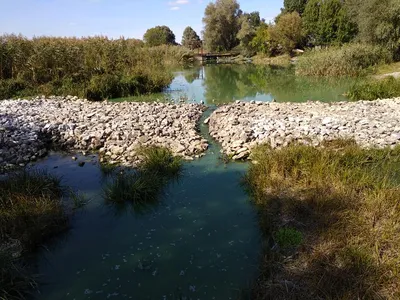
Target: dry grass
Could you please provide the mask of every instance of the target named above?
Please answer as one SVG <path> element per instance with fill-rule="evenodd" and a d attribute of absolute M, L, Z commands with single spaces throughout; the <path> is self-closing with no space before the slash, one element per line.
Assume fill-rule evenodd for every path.
<path fill-rule="evenodd" d="M 348 44 L 341 47 L 330 47 L 325 49 L 306 51 L 298 60 L 296 68 L 296 72 L 300 75 L 311 76 L 358 76 L 364 74 L 368 69 L 390 62 L 392 58 L 390 52 L 385 49 L 378 46 L 363 44 Z"/>
<path fill-rule="evenodd" d="M 283 55 L 272 57 L 259 54 L 251 58 L 253 59 L 253 63 L 259 65 L 268 65 L 285 66 L 289 66 L 291 63 L 291 59 L 290 55 Z"/>
<path fill-rule="evenodd" d="M 395 63 L 380 65 L 382 66 L 377 67 L 375 74 L 378 75 L 382 75 L 396 72 L 400 72 L 400 62 L 393 62 Z"/>
<path fill-rule="evenodd" d="M 252 166 L 244 179 L 254 198 L 254 202 L 259 209 L 260 220 L 266 243 L 261 275 L 253 290 L 252 299 L 400 299 L 400 208 L 400 188 L 398 184 L 399 172 L 400 148 L 379 150 L 362 150 L 353 141 L 340 141 L 332 142 L 319 149 L 295 144 L 279 150 L 274 150 L 267 146 L 261 146 L 254 152 L 253 159 L 258 162 Z M 292 228 L 301 233 L 303 238 L 300 245 L 289 250 L 283 249 L 277 245 L 276 233 L 283 228 Z"/>

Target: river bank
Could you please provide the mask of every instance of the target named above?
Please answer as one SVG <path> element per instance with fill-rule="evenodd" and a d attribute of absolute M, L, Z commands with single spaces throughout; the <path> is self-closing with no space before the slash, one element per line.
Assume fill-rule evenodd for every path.
<path fill-rule="evenodd" d="M 268 143 L 274 148 L 285 146 L 294 141 L 298 141 L 315 146 L 319 145 L 322 141 L 341 138 L 346 139 L 353 139 L 361 146 L 366 148 L 373 147 L 381 148 L 395 145 L 400 143 L 400 98 L 371 101 L 324 103 L 318 102 L 296 103 L 270 103 L 254 102 L 250 103 L 238 102 L 234 104 L 221 107 L 214 112 L 210 118 L 210 135 L 221 144 L 225 153 L 234 160 L 247 158 L 250 154 L 252 148 L 258 144 Z"/>
<path fill-rule="evenodd" d="M 106 102 L 90 102 L 73 96 L 64 97 L 36 98 L 32 100 L 6 100 L 0 101 L 0 168 L 11 168 L 24 165 L 46 155 L 49 149 L 53 148 L 85 152 L 92 151 L 98 152 L 103 162 L 118 163 L 124 166 L 134 167 L 139 160 L 135 150 L 141 146 L 156 145 L 171 149 L 174 154 L 189 159 L 200 156 L 207 148 L 207 141 L 200 136 L 196 129 L 197 122 L 200 118 L 205 107 L 197 104 L 178 104 L 146 103 L 126 102 L 116 103 Z"/>

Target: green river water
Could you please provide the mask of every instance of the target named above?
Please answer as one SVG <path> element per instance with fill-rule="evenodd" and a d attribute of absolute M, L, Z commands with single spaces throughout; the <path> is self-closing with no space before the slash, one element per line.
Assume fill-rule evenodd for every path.
<path fill-rule="evenodd" d="M 102 173 L 95 156 L 78 156 L 78 161 L 71 160 L 71 155 L 55 153 L 36 165 L 62 176 L 64 184 L 84 193 L 91 201 L 72 216 L 70 231 L 42 248 L 38 256 L 37 268 L 40 275 L 40 293 L 36 298 L 45 300 L 62 299 L 208 299 L 237 299 L 243 289 L 248 288 L 257 275 L 261 249 L 261 238 L 257 221 L 257 215 L 240 183 L 241 178 L 248 168 L 246 163 L 231 163 L 225 166 L 219 159 L 219 146 L 208 136 L 208 127 L 201 122 L 200 129 L 203 136 L 209 140 L 210 148 L 203 158 L 184 164 L 183 176 L 176 182 L 171 183 L 157 205 L 141 213 L 106 206 L 101 196 L 102 188 L 108 179 Z M 165 93 L 151 96 L 175 101 L 198 102 L 203 101 L 210 106 L 203 119 L 211 113 L 213 105 L 237 100 L 284 101 L 301 101 L 312 100 L 331 101 L 344 100 L 343 94 L 351 82 L 347 80 L 342 81 L 314 80 L 295 77 L 292 70 L 273 69 L 250 66 L 211 65 L 175 72 L 175 79 Z M 87 161 L 83 168 L 78 166 L 79 161 Z"/>

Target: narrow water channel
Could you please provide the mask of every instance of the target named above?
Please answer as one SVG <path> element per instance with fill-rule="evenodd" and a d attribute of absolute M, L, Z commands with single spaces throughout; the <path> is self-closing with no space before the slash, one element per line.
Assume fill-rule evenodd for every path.
<path fill-rule="evenodd" d="M 204 115 L 200 123 L 201 134 L 210 141 L 210 148 L 202 159 L 184 163 L 184 174 L 180 180 L 171 184 L 157 205 L 144 212 L 134 212 L 130 210 L 118 210 L 105 206 L 101 194 L 105 179 L 95 158 L 78 157 L 78 161 L 88 160 L 82 168 L 67 155 L 53 154 L 37 166 L 47 168 L 62 176 L 64 184 L 85 193 L 91 201 L 84 209 L 75 214 L 71 222 L 72 228 L 62 237 L 40 252 L 38 266 L 41 277 L 41 294 L 36 298 L 45 300 L 64 299 L 188 299 L 237 299 L 242 289 L 247 288 L 257 274 L 257 264 L 261 246 L 256 214 L 240 184 L 241 177 L 248 166 L 242 163 L 223 164 L 219 158 L 219 148 L 208 135 L 208 128 L 202 121 L 212 112 L 210 108 Z"/>

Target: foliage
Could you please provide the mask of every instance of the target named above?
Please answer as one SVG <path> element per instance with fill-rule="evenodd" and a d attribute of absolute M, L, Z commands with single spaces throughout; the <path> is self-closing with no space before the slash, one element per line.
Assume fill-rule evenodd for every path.
<path fill-rule="evenodd" d="M 270 49 L 269 44 L 270 38 L 269 36 L 268 25 L 264 23 L 262 23 L 257 29 L 254 34 L 254 36 L 250 43 L 250 45 L 253 49 L 259 53 L 266 54 L 270 54 Z"/>
<path fill-rule="evenodd" d="M 175 36 L 171 29 L 167 26 L 157 26 L 152 28 L 148 29 L 144 35 L 143 39 L 148 46 L 152 47 L 164 45 L 174 45 L 176 44 L 175 40 Z"/>
<path fill-rule="evenodd" d="M 205 14 L 203 19 L 204 27 L 203 37 L 206 48 L 210 51 L 229 51 L 238 45 L 237 35 L 239 31 L 239 18 L 241 14 L 240 7 L 236 0 L 216 0 L 216 3 L 210 2 L 205 10 Z"/>
<path fill-rule="evenodd" d="M 353 85 L 347 95 L 351 100 L 371 100 L 392 98 L 400 96 L 400 79 L 396 79 L 390 76 L 380 80 L 369 80 L 359 83 Z"/>
<path fill-rule="evenodd" d="M 349 8 L 352 16 L 356 21 L 359 29 L 359 39 L 364 42 L 378 44 L 388 48 L 396 57 L 397 59 L 400 58 L 400 0 L 347 0 L 346 3 Z"/>
<path fill-rule="evenodd" d="M 201 46 L 201 42 L 200 38 L 194 30 L 189 26 L 187 27 L 186 27 L 183 33 L 182 41 L 182 45 L 192 50 L 195 49 L 200 48 Z"/>
<path fill-rule="evenodd" d="M 283 12 L 288 13 L 294 12 L 298 12 L 300 16 L 301 15 L 302 15 L 304 11 L 308 0 L 284 0 L 284 5 Z"/>
<path fill-rule="evenodd" d="M 357 76 L 364 72 L 367 68 L 391 61 L 391 55 L 387 50 L 382 48 L 382 47 L 364 44 L 349 44 L 339 48 L 337 47 L 332 47 L 321 50 L 314 50 L 306 52 L 303 56 L 299 57 L 296 69 L 297 73 L 301 75 L 326 76 Z"/>
<path fill-rule="evenodd" d="M 353 141 L 337 140 L 325 143 L 318 148 L 294 143 L 284 148 L 274 149 L 267 145 L 261 146 L 253 150 L 252 160 L 258 162 L 251 166 L 245 178 L 245 183 L 254 198 L 254 202 L 259 211 L 259 216 L 266 244 L 262 271 L 253 291 L 252 299 L 398 299 L 400 295 L 400 256 L 398 250 L 400 246 L 400 237 L 397 233 L 400 223 L 400 193 L 399 178 L 400 148 L 388 149 L 362 149 Z M 286 227 L 292 227 L 301 232 L 303 239 L 302 246 L 291 253 L 283 253 L 278 249 L 272 247 L 278 231 Z M 296 241 L 300 240 L 298 234 L 294 234 Z"/>
<path fill-rule="evenodd" d="M 303 19 L 305 34 L 307 35 L 309 43 L 315 45 L 324 45 L 341 44 L 349 42 L 354 39 L 357 33 L 357 27 L 355 23 L 353 23 L 348 13 L 347 8 L 342 0 L 327 0 L 323 1 L 319 0 L 309 0 L 307 4 L 303 15 Z"/>
<path fill-rule="evenodd" d="M 111 40 L 104 37 L 82 38 L 59 38 L 43 37 L 28 39 L 21 36 L 5 35 L 0 37 L 0 98 L 31 96 L 38 94 L 53 95 L 61 95 L 70 94 L 93 100 L 128 96 L 161 91 L 172 81 L 172 74 L 166 70 L 167 65 L 175 63 L 183 63 L 191 58 L 191 54 L 186 48 L 175 46 L 143 47 L 142 43 L 131 39 L 123 39 Z"/>
<path fill-rule="evenodd" d="M 283 53 L 290 53 L 294 49 L 301 43 L 302 39 L 302 20 L 300 16 L 297 12 L 292 12 L 281 16 L 275 26 L 270 26 L 268 29 L 268 33 L 270 41 L 272 45 L 271 47 L 275 49 L 282 48 Z"/>
<path fill-rule="evenodd" d="M 260 25 L 264 23 L 260 18 L 259 13 L 260 12 L 254 12 L 250 13 L 246 13 L 242 14 L 239 18 L 239 23 L 240 29 L 238 32 L 237 37 L 240 42 L 240 45 L 248 52 L 253 50 L 252 45 L 252 41 L 256 34 L 256 32 L 257 28 L 261 26 Z"/>

